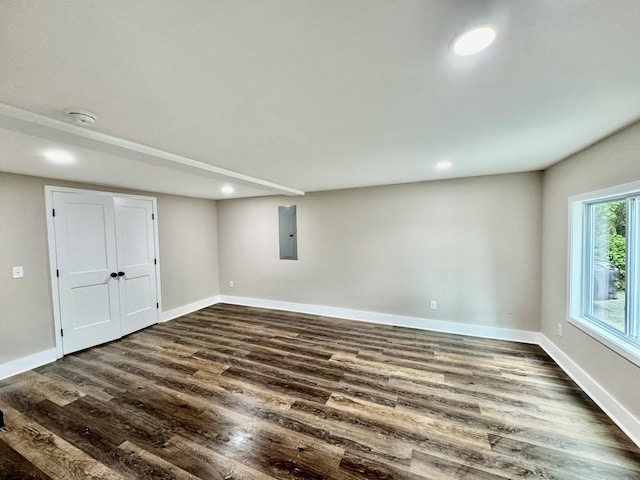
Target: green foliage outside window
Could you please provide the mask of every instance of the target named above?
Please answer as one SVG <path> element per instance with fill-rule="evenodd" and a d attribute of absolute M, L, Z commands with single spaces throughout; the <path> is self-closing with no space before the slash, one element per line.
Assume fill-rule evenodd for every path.
<path fill-rule="evenodd" d="M 626 259 L 626 223 L 627 225 L 626 200 L 617 201 L 595 204 L 595 217 L 594 221 L 595 245 L 595 256 L 599 258 L 607 261 L 619 269 L 619 280 L 617 285 L 618 291 L 624 291 L 625 287 Z"/>

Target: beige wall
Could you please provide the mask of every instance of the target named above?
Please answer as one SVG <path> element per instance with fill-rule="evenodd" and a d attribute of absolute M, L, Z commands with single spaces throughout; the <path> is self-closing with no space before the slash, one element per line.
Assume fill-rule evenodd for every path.
<path fill-rule="evenodd" d="M 315 193 L 302 197 L 269 197 L 220 201 L 218 205 L 220 276 L 222 294 L 321 305 L 498 327 L 539 331 L 540 281 L 541 203 L 542 173 L 526 173 Z M 279 261 L 277 205 L 296 204 L 298 212 L 298 261 Z M 438 309 L 433 311 L 428 308 L 430 298 L 438 301 Z M 227 286 L 230 280 L 234 281 L 234 289 Z"/>
<path fill-rule="evenodd" d="M 161 262 L 162 298 L 165 311 L 217 295 L 219 291 L 218 274 L 218 257 L 217 206 L 215 201 L 157 194 L 158 200 L 159 231 Z"/>
<path fill-rule="evenodd" d="M 0 364 L 54 347 L 54 330 L 49 272 L 44 193 L 44 184 L 41 179 L 0 173 Z M 24 279 L 12 279 L 12 266 L 24 265 Z"/>
<path fill-rule="evenodd" d="M 640 369 L 567 322 L 568 208 L 568 198 L 573 195 L 640 180 L 640 123 L 631 127 L 560 163 L 547 170 L 544 175 L 543 202 L 543 260 L 541 321 L 542 333 L 558 346 L 597 382 L 639 419 L 640 417 L 640 382 L 629 380 L 640 378 Z M 558 336 L 556 332 L 558 322 L 563 325 L 563 337 Z"/>
<path fill-rule="evenodd" d="M 213 296 L 218 294 L 217 239 L 217 207 L 214 201 L 148 193 L 124 191 L 25 176 L 0 173 L 0 364 L 54 347 L 53 319 L 46 226 L 44 185 L 54 185 L 142 194 L 157 197 L 163 309 L 167 310 Z M 11 278 L 11 267 L 17 265 L 24 265 L 25 278 L 15 280 Z"/>

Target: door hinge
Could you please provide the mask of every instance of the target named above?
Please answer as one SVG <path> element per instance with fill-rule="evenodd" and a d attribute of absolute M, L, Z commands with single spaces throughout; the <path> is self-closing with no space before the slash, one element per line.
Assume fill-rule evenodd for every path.
<path fill-rule="evenodd" d="M 159 309 L 159 303 L 156 303 L 156 308 Z"/>
<path fill-rule="evenodd" d="M 155 215 L 156 214 L 152 213 L 152 220 L 155 220 Z"/>
<path fill-rule="evenodd" d="M 64 336 L 63 331 L 63 329 L 60 330 L 61 336 L 62 338 Z"/>
<path fill-rule="evenodd" d="M 59 271 L 57 268 L 56 273 L 56 275 L 59 279 Z"/>
<path fill-rule="evenodd" d="M 55 217 L 55 209 L 52 209 L 52 216 Z"/>
<path fill-rule="evenodd" d="M 157 260 L 158 259 L 154 258 L 154 265 L 157 265 Z"/>

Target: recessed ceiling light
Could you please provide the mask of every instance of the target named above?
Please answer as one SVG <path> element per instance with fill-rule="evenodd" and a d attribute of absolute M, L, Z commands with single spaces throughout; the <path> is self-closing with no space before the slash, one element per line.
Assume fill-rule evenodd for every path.
<path fill-rule="evenodd" d="M 75 157 L 70 152 L 63 150 L 54 149 L 50 149 L 42 152 L 43 156 L 48 160 L 54 163 L 63 165 L 70 164 L 75 162 Z"/>
<path fill-rule="evenodd" d="M 497 34 L 497 30 L 495 26 L 489 25 L 482 25 L 466 31 L 456 37 L 452 44 L 452 50 L 458 55 L 465 56 L 475 54 L 488 47 L 494 40 Z"/>
<path fill-rule="evenodd" d="M 442 160 L 444 161 L 439 161 L 435 166 L 436 169 L 439 170 L 444 170 L 449 168 L 452 166 L 452 162 L 447 160 Z"/>
<path fill-rule="evenodd" d="M 230 194 L 234 193 L 235 189 L 231 186 L 228 185 L 224 186 L 223 186 L 221 190 L 224 194 Z"/>

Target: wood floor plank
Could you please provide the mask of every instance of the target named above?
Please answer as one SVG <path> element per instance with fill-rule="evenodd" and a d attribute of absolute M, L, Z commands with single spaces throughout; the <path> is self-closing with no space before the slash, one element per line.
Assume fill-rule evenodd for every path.
<path fill-rule="evenodd" d="M 219 480 L 273 480 L 274 478 L 232 459 L 219 454 L 212 450 L 182 437 L 176 434 L 163 445 L 163 458 L 199 478 Z"/>
<path fill-rule="evenodd" d="M 16 387 L 21 381 L 28 385 L 33 394 L 46 398 L 62 406 L 86 395 L 75 386 L 61 377 L 55 379 L 49 378 L 42 374 L 34 371 L 29 371 L 20 375 L 15 384 L 2 389 L 6 391 Z"/>
<path fill-rule="evenodd" d="M 415 450 L 412 455 L 411 472 L 423 475 L 431 480 L 461 480 L 465 479 L 484 480 L 500 480 L 524 478 L 534 480 L 545 480 L 552 478 L 545 472 L 537 471 L 523 467 L 508 459 L 496 456 L 492 457 L 485 452 L 479 453 L 470 461 L 468 459 L 459 457 L 454 459 L 440 455 L 435 455 Z"/>
<path fill-rule="evenodd" d="M 29 461 L 6 443 L 2 439 L 0 434 L 0 478 L 7 480 L 21 480 L 25 479 L 44 480 L 51 480 L 51 477 L 47 475 Z"/>
<path fill-rule="evenodd" d="M 84 479 L 97 480 L 101 479 L 112 480 L 126 480 L 124 478 L 61 438 L 12 408 L 5 405 L 1 408 L 7 416 L 10 427 L 10 431 L 1 437 L 4 442 L 29 461 L 52 478 L 61 480 Z"/>
<path fill-rule="evenodd" d="M 347 451 L 341 460 L 339 471 L 339 478 L 347 480 L 386 480 L 395 479 L 418 480 L 430 480 L 434 477 L 429 477 L 418 474 L 399 466 L 394 466 L 384 462 L 361 456 L 352 452 Z"/>
<path fill-rule="evenodd" d="M 117 455 L 121 462 L 136 471 L 140 471 L 143 478 L 168 478 L 176 480 L 198 480 L 198 477 L 193 475 L 179 467 L 141 448 L 130 442 L 126 441 L 118 447 Z"/>
<path fill-rule="evenodd" d="M 359 371 L 383 374 L 400 378 L 417 379 L 428 381 L 435 381 L 439 382 L 444 381 L 444 374 L 439 372 L 420 370 L 405 366 L 390 365 L 360 358 L 340 355 L 333 355 L 330 361 L 344 368 L 353 367 L 355 371 Z"/>
<path fill-rule="evenodd" d="M 335 394 L 327 401 L 326 406 L 341 412 L 347 412 L 380 424 L 386 424 L 390 426 L 397 432 L 413 433 L 418 435 L 431 436 L 453 440 L 470 445 L 477 449 L 486 450 L 490 448 L 487 433 L 477 428 L 464 426 L 412 412 L 400 411 L 396 409 L 372 404 L 350 397 Z"/>
<path fill-rule="evenodd" d="M 284 410 L 288 409 L 297 398 L 297 396 L 265 389 L 258 386 L 206 371 L 198 371 L 191 376 L 195 381 L 204 386 L 211 389 L 220 389 L 233 396 L 241 396 L 245 401 L 256 404 L 269 405 L 275 408 Z"/>
<path fill-rule="evenodd" d="M 483 416 L 490 422 L 494 420 L 514 427 L 511 432 L 503 432 L 504 436 L 519 438 L 535 444 L 547 446 L 561 450 L 569 448 L 581 455 L 591 458 L 604 460 L 611 459 L 622 461 L 626 457 L 624 444 L 630 446 L 624 433 L 615 428 L 610 420 L 601 422 L 595 421 L 582 421 L 570 423 L 556 420 L 561 415 L 551 415 L 547 414 L 546 418 L 538 416 L 530 416 L 522 412 L 513 412 L 506 409 L 501 411 L 494 407 L 490 409 L 484 406 L 480 408 Z M 616 450 L 617 454 L 610 454 L 609 450 Z"/>
<path fill-rule="evenodd" d="M 0 382 L 0 407 L 5 413 L 8 427 L 0 430 L 0 478 L 73 479 L 87 478 L 256 480 L 297 479 L 501 480 L 505 479 L 608 480 L 640 479 L 640 450 L 538 346 L 256 308 L 219 304 L 130 335 L 118 341 L 76 353 L 40 368 Z"/>
<path fill-rule="evenodd" d="M 78 386 L 79 390 L 95 397 L 104 399 L 105 396 L 112 398 L 119 393 L 122 393 L 124 390 L 115 386 L 112 382 L 102 381 L 94 376 L 89 371 L 74 369 L 73 363 L 77 357 L 72 356 L 68 356 L 38 370 L 47 377 L 53 374 L 66 380 Z M 95 395 L 95 391 L 105 392 L 101 395 Z"/>
<path fill-rule="evenodd" d="M 572 452 L 560 453 L 551 449 L 503 437 L 490 435 L 492 451 L 510 456 L 523 462 L 523 464 L 535 465 L 546 464 L 550 472 L 556 472 L 557 478 L 578 479 L 590 478 L 599 479 L 634 480 L 640 478 L 640 471 L 636 469 L 630 469 L 623 467 L 619 467 L 595 461 L 587 461 Z"/>

